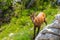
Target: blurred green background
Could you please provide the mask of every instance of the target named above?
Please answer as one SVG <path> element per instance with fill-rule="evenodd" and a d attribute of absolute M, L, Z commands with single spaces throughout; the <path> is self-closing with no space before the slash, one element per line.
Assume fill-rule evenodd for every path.
<path fill-rule="evenodd" d="M 56 0 L 32 0 L 34 1 L 28 0 L 16 0 L 18 1 L 14 0 L 0 0 L 0 12 L 1 10 L 0 15 L 0 19 L 1 17 L 0 22 L 0 40 L 32 40 L 33 36 L 33 30 L 34 26 L 30 18 L 30 14 L 34 12 L 38 13 L 37 14 L 42 11 L 45 12 L 46 16 L 47 15 L 46 19 L 48 24 L 52 23 L 55 15 L 59 12 L 57 2 L 56 4 Z M 43 23 L 41 29 L 42 31 L 43 27 L 47 26 L 45 24 L 45 23 Z"/>

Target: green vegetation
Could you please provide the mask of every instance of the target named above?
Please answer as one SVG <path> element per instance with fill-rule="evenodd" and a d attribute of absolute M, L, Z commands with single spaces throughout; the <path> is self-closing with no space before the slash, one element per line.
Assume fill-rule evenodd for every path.
<path fill-rule="evenodd" d="M 2 24 L 1 28 L 0 29 L 4 29 L 2 30 L 4 31 L 0 32 L 0 40 L 32 40 L 33 36 L 33 28 L 34 26 L 30 18 L 30 14 L 35 11 L 37 14 L 42 11 L 45 12 L 46 16 L 47 14 L 46 19 L 48 24 L 50 24 L 53 20 L 55 15 L 57 14 L 58 10 L 56 4 L 55 6 L 51 6 L 50 1 L 51 0 L 47 1 L 41 0 L 36 1 L 38 0 L 35 0 L 35 4 L 31 4 L 33 5 L 28 9 L 24 6 L 28 4 L 27 3 L 31 0 L 27 1 L 29 0 L 24 0 L 20 3 L 15 3 L 17 4 L 13 5 L 13 9 L 14 9 L 12 12 L 9 8 L 8 12 L 9 10 L 8 14 L 12 14 L 11 15 L 11 17 L 10 15 L 11 19 L 9 23 L 6 23 Z M 0 8 L 0 9 L 4 10 L 8 9 L 8 7 L 12 4 L 10 3 L 14 1 L 11 0 L 5 0 L 3 1 L 7 3 L 5 5 L 1 5 Z M 43 23 L 41 29 L 42 31 L 43 27 L 47 26 L 44 24 Z M 1 0 L 0 0 L 0 2 L 4 2 Z M 3 14 L 6 16 L 7 14 Z"/>

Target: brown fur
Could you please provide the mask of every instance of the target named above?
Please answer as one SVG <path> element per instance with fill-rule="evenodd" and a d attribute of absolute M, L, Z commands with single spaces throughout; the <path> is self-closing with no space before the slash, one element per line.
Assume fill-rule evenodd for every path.
<path fill-rule="evenodd" d="M 38 34 L 41 26 L 41 23 L 42 25 L 44 21 L 47 25 L 46 18 L 46 16 L 44 12 L 40 12 L 36 17 L 35 14 L 33 14 L 30 16 L 32 21 L 34 24 L 34 38 L 32 39 L 35 39 L 35 36 L 36 28 L 38 28 L 37 34 Z"/>

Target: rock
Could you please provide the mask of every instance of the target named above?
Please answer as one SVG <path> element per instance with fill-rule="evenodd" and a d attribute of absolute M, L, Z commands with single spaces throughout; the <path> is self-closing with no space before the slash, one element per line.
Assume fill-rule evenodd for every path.
<path fill-rule="evenodd" d="M 52 23 L 48 25 L 44 28 L 42 29 L 44 30 L 41 30 L 35 39 L 36 40 L 60 40 L 60 14 L 57 14 L 55 18 L 55 21 Z"/>
<path fill-rule="evenodd" d="M 7 37 L 5 37 L 1 40 L 7 40 Z"/>
<path fill-rule="evenodd" d="M 36 1 L 35 0 L 31 0 L 29 4 L 28 3 L 27 8 L 31 8 L 29 7 L 33 5 L 32 4 Z"/>
<path fill-rule="evenodd" d="M 21 3 L 23 1 L 21 0 L 13 0 L 13 4 L 14 6 L 17 2 Z"/>
<path fill-rule="evenodd" d="M 60 7 L 60 0 L 57 0 L 57 5 L 59 5 Z"/>
<path fill-rule="evenodd" d="M 9 36 L 9 37 L 13 37 L 14 35 L 14 33 L 10 33 Z"/>

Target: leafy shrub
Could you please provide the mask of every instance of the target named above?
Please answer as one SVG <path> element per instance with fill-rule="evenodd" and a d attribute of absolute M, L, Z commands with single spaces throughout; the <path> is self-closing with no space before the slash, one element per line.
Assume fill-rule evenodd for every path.
<path fill-rule="evenodd" d="M 56 9 L 50 8 L 43 11 L 45 12 L 47 16 L 50 15 L 52 15 L 57 14 L 58 10 Z"/>

